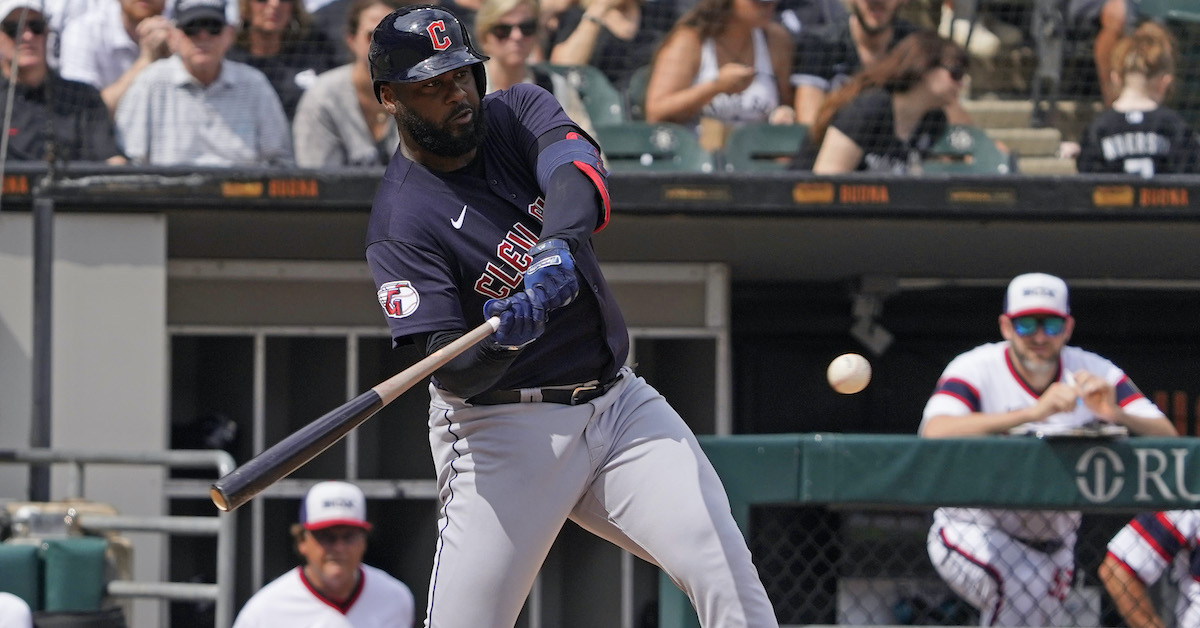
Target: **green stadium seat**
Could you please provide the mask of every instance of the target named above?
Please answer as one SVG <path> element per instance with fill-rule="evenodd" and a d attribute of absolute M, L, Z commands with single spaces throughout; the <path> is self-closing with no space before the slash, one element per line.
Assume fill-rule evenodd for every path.
<path fill-rule="evenodd" d="M 34 610 L 40 609 L 42 588 L 41 567 L 37 545 L 18 543 L 0 543 L 0 591 L 11 593 L 21 598 Z"/>
<path fill-rule="evenodd" d="M 1017 170 L 1013 156 L 1000 150 L 993 140 L 980 128 L 967 125 L 950 125 L 943 136 L 936 142 L 930 151 L 931 155 L 922 164 L 922 168 L 925 173 L 980 174 L 1014 174 Z"/>
<path fill-rule="evenodd" d="M 48 539 L 43 539 L 41 546 L 41 557 L 43 564 L 44 597 L 43 610 L 54 612 L 61 611 L 94 611 L 100 608 L 107 586 L 107 565 L 106 554 L 108 543 L 107 538 L 83 536 Z"/>
<path fill-rule="evenodd" d="M 791 160 L 798 152 L 808 133 L 808 125 L 773 125 L 764 122 L 744 124 L 734 127 L 727 138 L 724 149 L 724 167 L 726 171 L 739 172 L 769 172 L 786 170 Z"/>
<path fill-rule="evenodd" d="M 596 138 L 603 149 L 607 168 L 614 172 L 713 172 L 713 159 L 711 154 L 701 148 L 694 132 L 683 126 L 671 123 L 650 123 L 639 121 L 630 121 L 619 124 L 596 126 Z"/>
<path fill-rule="evenodd" d="M 543 64 L 539 66 L 564 77 L 579 93 L 594 126 L 621 123 L 625 118 L 622 95 L 598 68 L 588 65 L 565 65 Z"/>
<path fill-rule="evenodd" d="M 628 115 L 628 119 L 636 121 L 645 120 L 645 108 L 646 92 L 652 68 L 649 64 L 636 69 L 631 76 L 625 92 L 626 111 Z"/>

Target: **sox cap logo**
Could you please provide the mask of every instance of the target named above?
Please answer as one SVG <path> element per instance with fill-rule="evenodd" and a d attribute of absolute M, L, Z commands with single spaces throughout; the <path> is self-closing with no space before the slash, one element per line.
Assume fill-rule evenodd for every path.
<path fill-rule="evenodd" d="M 361 489 L 354 484 L 338 481 L 328 481 L 318 483 L 311 487 L 301 504 L 300 515 L 300 522 L 306 530 L 319 530 L 335 526 L 351 526 L 369 530 L 371 526 L 366 520 L 366 499 Z"/>
<path fill-rule="evenodd" d="M 1030 273 L 1016 276 L 1008 286 L 1005 304 L 1005 314 L 1010 317 L 1037 314 L 1044 314 L 1067 317 L 1070 313 L 1067 284 L 1058 277 L 1042 273 Z"/>
<path fill-rule="evenodd" d="M 377 297 L 387 316 L 393 318 L 404 318 L 415 312 L 419 305 L 420 297 L 409 281 L 392 281 L 382 285 L 377 292 Z"/>

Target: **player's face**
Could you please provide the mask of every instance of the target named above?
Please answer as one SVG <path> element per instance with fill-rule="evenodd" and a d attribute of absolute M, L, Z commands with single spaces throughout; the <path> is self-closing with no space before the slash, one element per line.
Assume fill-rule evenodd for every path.
<path fill-rule="evenodd" d="M 398 123 L 403 134 L 424 151 L 440 157 L 457 157 L 465 155 L 478 147 L 483 137 L 485 129 L 478 90 L 472 66 L 465 66 L 422 82 L 392 84 L 394 91 L 387 89 L 383 90 L 385 105 L 395 105 Z"/>
<path fill-rule="evenodd" d="M 306 563 L 305 571 L 309 578 L 324 591 L 340 591 L 353 585 L 366 548 L 366 530 L 353 526 L 334 526 L 321 530 L 307 531 L 297 545 L 298 550 L 305 559 Z"/>
<path fill-rule="evenodd" d="M 906 0 L 850 0 L 850 8 L 860 25 L 867 34 L 878 34 L 891 27 L 897 11 Z"/>
<path fill-rule="evenodd" d="M 1023 320 L 1031 317 L 1019 317 L 1015 320 L 1005 315 L 1000 315 L 1000 326 L 1002 335 L 1008 342 L 1013 355 L 1019 366 L 1027 375 L 1052 375 L 1057 372 L 1061 351 L 1068 341 L 1073 330 L 1074 319 L 1068 316 L 1063 320 L 1060 328 L 1056 321 L 1046 322 L 1049 317 L 1039 316 L 1032 317 L 1033 321 Z"/>

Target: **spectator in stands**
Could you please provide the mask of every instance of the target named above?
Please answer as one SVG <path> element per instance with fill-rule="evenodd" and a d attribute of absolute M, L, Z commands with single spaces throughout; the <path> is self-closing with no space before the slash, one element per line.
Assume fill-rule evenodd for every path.
<path fill-rule="evenodd" d="M 945 369 L 925 407 L 918 433 L 927 438 L 953 438 L 1005 434 L 1018 430 L 1068 434 L 1094 425 L 1119 426 L 1136 435 L 1175 436 L 1175 427 L 1115 364 L 1096 354 L 1067 344 L 1074 329 L 1065 281 L 1039 272 L 1016 276 L 1008 286 L 999 325 L 1003 341 L 982 345 L 956 357 Z M 1074 625 L 1064 616 L 1064 600 L 1074 580 L 1074 548 L 1081 519 L 1080 512 L 987 510 L 968 508 L 938 508 L 928 538 L 929 556 L 938 573 L 957 594 L 981 611 L 981 625 L 1016 626 Z"/>
<path fill-rule="evenodd" d="M 646 92 L 645 117 L 650 122 L 666 121 L 692 125 L 704 122 L 698 129 L 704 131 L 711 123 L 716 133 L 700 132 L 702 144 L 710 152 L 724 145 L 724 131 L 745 122 L 795 123 L 795 112 L 791 105 L 792 92 L 789 82 L 793 42 L 786 29 L 775 19 L 775 2 L 771 0 L 700 0 L 695 7 L 682 16 L 656 55 Z"/>
<path fill-rule="evenodd" d="M 28 604 L 21 598 L 11 593 L 5 592 L 0 592 L 0 628 L 33 628 L 32 613 Z"/>
<path fill-rule="evenodd" d="M 799 124 L 815 125 L 818 112 L 827 96 L 845 83 L 858 71 L 884 56 L 899 41 L 919 30 L 917 26 L 897 17 L 897 13 L 906 0 L 844 0 L 850 13 L 845 20 L 834 21 L 803 30 L 797 40 L 791 82 L 795 88 L 794 103 Z"/>
<path fill-rule="evenodd" d="M 929 31 L 921 31 L 907 37 L 884 57 L 856 75 L 851 81 L 836 91 L 825 101 L 795 164 L 795 168 L 821 174 L 838 174 L 856 171 L 895 174 L 912 173 L 947 128 L 946 105 L 957 101 L 967 66 L 966 54 L 958 45 Z"/>
<path fill-rule="evenodd" d="M 633 73 L 650 58 L 664 36 L 673 26 L 677 18 L 675 3 L 668 0 L 583 0 L 581 4 L 567 8 L 558 16 L 559 24 L 549 41 L 551 63 L 561 65 L 591 65 L 597 67 L 618 90 L 625 90 Z"/>
<path fill-rule="evenodd" d="M 1131 628 L 1163 628 L 1166 624 L 1155 608 L 1148 587 L 1159 581 L 1170 567 L 1173 572 L 1170 581 L 1175 584 L 1178 596 L 1175 603 L 1175 627 L 1180 628 L 1194 628 L 1200 624 L 1200 510 L 1177 510 L 1139 514 L 1118 532 L 1107 545 L 1107 553 L 1098 570 L 1099 576 L 1125 622 Z"/>
<path fill-rule="evenodd" d="M 1113 80 L 1113 55 L 1115 47 L 1120 38 L 1131 30 L 1137 19 L 1138 13 L 1134 0 L 1069 0 L 1065 16 L 1067 32 L 1078 38 L 1093 38 L 1093 56 L 1100 93 L 1105 106 L 1109 106 L 1117 97 L 1120 89 Z"/>
<path fill-rule="evenodd" d="M 4 155 L 9 160 L 39 161 L 51 158 L 57 161 L 87 161 L 117 164 L 126 162 L 118 149 L 108 111 L 96 89 L 86 84 L 64 79 L 48 66 L 46 57 L 48 25 L 40 0 L 6 0 L 0 4 L 0 89 L 13 97 L 10 125 L 3 137 Z M 0 100 L 0 116 L 6 115 L 7 100 Z"/>
<path fill-rule="evenodd" d="M 476 38 L 483 53 L 491 58 L 485 63 L 487 79 L 486 93 L 509 88 L 518 83 L 536 84 L 553 93 L 568 115 L 584 130 L 590 134 L 594 131 L 590 118 L 578 92 L 564 77 L 528 63 L 537 46 L 540 21 L 538 0 L 485 0 L 476 16 Z"/>
<path fill-rule="evenodd" d="M 86 83 L 98 89 L 110 112 L 114 112 L 121 97 L 139 73 L 155 61 L 171 55 L 168 40 L 171 29 L 170 21 L 162 15 L 166 0 L 103 0 L 90 10 L 68 23 L 64 30 L 61 51 L 61 74 L 65 78 Z"/>
<path fill-rule="evenodd" d="M 315 28 L 301 0 L 238 0 L 242 24 L 237 39 L 228 56 L 232 60 L 248 64 L 264 73 L 277 93 L 289 120 L 293 117 L 301 95 L 316 80 L 316 76 L 339 65 L 336 48 L 321 29 Z"/>
<path fill-rule="evenodd" d="M 314 84 L 302 96 L 295 115 L 293 126 L 297 165 L 308 168 L 337 167 L 364 167 L 385 165 L 398 146 L 399 138 L 395 120 L 376 99 L 367 61 L 371 34 L 378 23 L 395 9 L 404 5 L 406 0 L 355 0 L 347 17 L 345 38 L 354 55 L 354 61 L 319 75 Z"/>
<path fill-rule="evenodd" d="M 181 0 L 176 8 L 175 23 L 169 41 L 174 54 L 152 64 L 138 76 L 122 98 L 116 113 L 117 134 L 126 154 L 134 163 L 157 165 L 240 166 L 292 165 L 293 161 L 290 128 L 279 99 L 264 75 L 252 67 L 224 58 L 234 39 L 234 28 L 227 23 L 224 0 Z"/>
<path fill-rule="evenodd" d="M 308 491 L 301 505 L 299 521 L 290 528 L 296 551 L 303 559 L 303 564 L 264 586 L 247 601 L 234 622 L 234 628 L 320 627 L 379 628 L 412 628 L 414 617 L 414 598 L 408 587 L 387 573 L 362 562 L 371 525 L 366 519 L 366 498 L 360 488 L 348 482 L 327 481 L 315 484 Z"/>
<path fill-rule="evenodd" d="M 1200 155 L 1200 143 L 1179 113 L 1161 105 L 1173 84 L 1175 42 L 1169 31 L 1163 26 L 1154 22 L 1146 22 L 1131 36 L 1122 37 L 1114 49 L 1113 82 L 1121 91 L 1109 110 L 1100 114 L 1091 122 L 1081 138 L 1077 167 L 1078 172 L 1135 173 L 1148 178 L 1160 173 L 1185 173 L 1197 171 L 1197 159 Z"/>

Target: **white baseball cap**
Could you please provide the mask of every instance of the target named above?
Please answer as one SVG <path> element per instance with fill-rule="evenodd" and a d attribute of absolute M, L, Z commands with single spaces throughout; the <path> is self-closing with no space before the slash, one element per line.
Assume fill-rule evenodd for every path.
<path fill-rule="evenodd" d="M 20 9 L 27 9 L 38 12 L 45 16 L 46 10 L 42 0 L 5 0 L 0 2 L 0 20 L 6 19 L 12 13 Z"/>
<path fill-rule="evenodd" d="M 368 530 L 372 527 L 366 520 L 366 499 L 361 489 L 354 484 L 338 481 L 327 481 L 316 484 L 310 488 L 301 504 L 299 521 L 306 530 L 318 530 L 340 525 L 357 527 Z"/>
<path fill-rule="evenodd" d="M 1070 314 L 1067 285 L 1062 279 L 1048 274 L 1040 273 L 1030 273 L 1017 276 L 1010 283 L 1007 290 L 1005 302 L 1005 314 L 1010 317 L 1038 314 L 1045 314 L 1066 317 Z"/>

